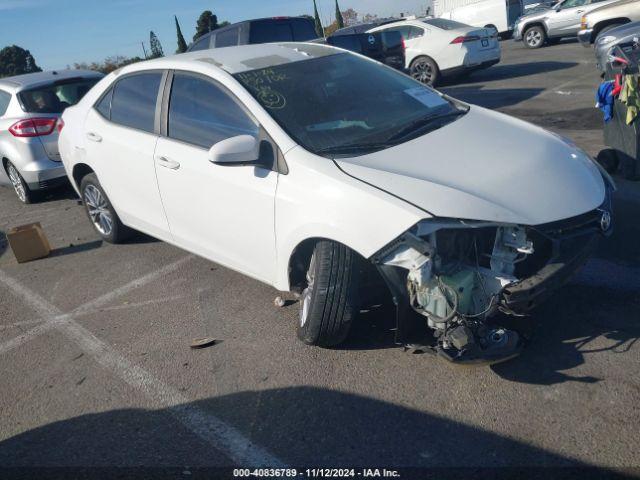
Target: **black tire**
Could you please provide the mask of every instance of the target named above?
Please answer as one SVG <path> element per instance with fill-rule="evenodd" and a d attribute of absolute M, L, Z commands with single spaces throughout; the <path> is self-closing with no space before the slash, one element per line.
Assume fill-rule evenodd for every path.
<path fill-rule="evenodd" d="M 436 86 L 440 80 L 440 71 L 436 62 L 428 56 L 420 56 L 413 60 L 409 69 L 409 74 L 415 79 L 427 85 Z"/>
<path fill-rule="evenodd" d="M 131 236 L 132 230 L 125 226 L 120 219 L 94 173 L 83 176 L 80 187 L 81 197 L 88 217 L 94 227 L 94 229 L 105 242 L 116 244 L 122 242 Z M 105 214 L 109 214 L 111 219 L 110 228 L 106 228 L 107 223 Z M 97 190 L 102 200 L 98 200 Z"/>
<path fill-rule="evenodd" d="M 542 47 L 545 43 L 547 39 L 546 33 L 543 27 L 539 26 L 534 26 L 526 29 L 523 34 L 522 40 L 526 48 L 534 49 Z"/>
<path fill-rule="evenodd" d="M 347 336 L 353 320 L 358 311 L 358 255 L 347 247 L 333 241 L 323 240 L 315 245 L 307 275 L 307 285 L 300 300 L 300 314 L 297 332 L 298 338 L 307 344 L 325 347 L 335 346 L 344 341 Z"/>
<path fill-rule="evenodd" d="M 19 200 L 25 204 L 30 204 L 36 201 L 36 192 L 30 189 L 17 168 L 9 160 L 6 165 L 6 172 L 9 179 Z"/>

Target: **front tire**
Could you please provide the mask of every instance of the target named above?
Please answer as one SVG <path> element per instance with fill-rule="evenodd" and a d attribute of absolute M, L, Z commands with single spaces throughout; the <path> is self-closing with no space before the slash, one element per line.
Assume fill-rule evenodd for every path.
<path fill-rule="evenodd" d="M 18 170 L 11 162 L 8 162 L 6 166 L 6 171 L 10 181 L 18 198 L 22 203 L 27 204 L 31 204 L 35 200 L 35 196 L 33 191 L 29 188 L 27 184 Z"/>
<path fill-rule="evenodd" d="M 303 292 L 300 301 L 300 314 L 297 334 L 300 340 L 309 345 L 328 347 L 337 345 L 343 342 L 347 336 L 353 320 L 358 310 L 358 266 L 358 258 L 357 254 L 344 245 L 332 241 L 324 240 L 318 242 L 314 248 L 306 276 L 306 287 Z"/>
<path fill-rule="evenodd" d="M 411 64 L 409 71 L 411 77 L 429 86 L 436 86 L 440 79 L 440 73 L 439 68 L 435 61 L 429 57 L 425 56 L 422 56 L 415 59 Z"/>
<path fill-rule="evenodd" d="M 131 230 L 122 223 L 103 189 L 100 184 L 96 175 L 92 173 L 87 175 L 82 179 L 80 189 L 85 210 L 95 230 L 103 240 L 109 243 L 120 243 L 128 238 L 131 234 Z"/>
<path fill-rule="evenodd" d="M 547 37 L 544 28 L 538 26 L 534 26 L 529 28 L 524 32 L 523 37 L 523 42 L 526 47 L 532 49 L 540 48 L 545 44 Z"/>

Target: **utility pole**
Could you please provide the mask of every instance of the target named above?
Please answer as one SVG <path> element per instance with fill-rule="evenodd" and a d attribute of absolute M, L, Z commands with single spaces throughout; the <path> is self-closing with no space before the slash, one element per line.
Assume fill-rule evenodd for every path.
<path fill-rule="evenodd" d="M 144 44 L 143 40 L 141 43 L 144 55 L 145 60 L 148 59 L 147 53 L 144 45 Z"/>

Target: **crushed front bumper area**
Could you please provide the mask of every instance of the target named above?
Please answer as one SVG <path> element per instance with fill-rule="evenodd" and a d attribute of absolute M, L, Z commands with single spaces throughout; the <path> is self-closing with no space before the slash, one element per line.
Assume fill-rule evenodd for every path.
<path fill-rule="evenodd" d="M 403 345 L 421 343 L 419 336 L 425 337 L 425 322 L 432 332 L 432 350 L 440 356 L 454 363 L 469 364 L 483 364 L 500 362 L 516 356 L 520 351 L 523 343 L 518 333 L 495 325 L 487 320 L 499 312 L 521 316 L 534 308 L 565 283 L 588 259 L 595 250 L 600 236 L 611 234 L 610 203 L 604 207 L 570 219 L 543 225 L 525 227 L 442 219 L 426 220 L 399 237 L 371 258 L 389 288 L 396 307 L 396 342 Z"/>

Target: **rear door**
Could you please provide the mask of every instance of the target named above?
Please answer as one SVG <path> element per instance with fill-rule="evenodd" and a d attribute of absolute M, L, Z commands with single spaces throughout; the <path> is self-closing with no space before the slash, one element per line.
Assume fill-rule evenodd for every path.
<path fill-rule="evenodd" d="M 164 71 L 148 71 L 127 75 L 116 81 L 89 112 L 85 121 L 86 155 L 99 180 L 122 220 L 128 225 L 162 239 L 170 239 L 168 225 L 162 206 L 155 173 L 154 153 L 159 135 L 159 93 Z"/>
<path fill-rule="evenodd" d="M 193 252 L 266 282 L 272 282 L 275 268 L 274 204 L 278 173 L 254 166 L 222 166 L 209 162 L 208 151 L 217 142 L 234 136 L 246 134 L 258 137 L 261 133 L 258 124 L 226 89 L 211 79 L 202 75 L 175 71 L 170 89 L 170 97 L 165 99 L 166 124 L 155 153 L 155 168 L 163 202 L 173 237 L 177 244 Z"/>

